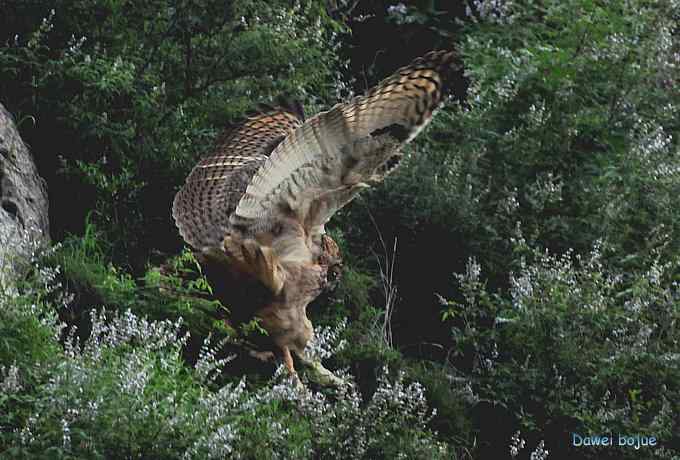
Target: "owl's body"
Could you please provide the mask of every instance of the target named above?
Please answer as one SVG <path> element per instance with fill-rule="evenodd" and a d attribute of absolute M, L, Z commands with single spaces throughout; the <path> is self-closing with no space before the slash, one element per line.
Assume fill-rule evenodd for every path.
<path fill-rule="evenodd" d="M 299 111 L 288 108 L 276 108 L 248 119 L 219 142 L 216 150 L 197 164 L 174 199 L 173 214 L 182 236 L 195 250 L 217 284 L 223 279 L 224 289 L 216 289 L 216 296 L 232 308 L 241 309 L 258 317 L 275 345 L 280 350 L 289 369 L 294 372 L 290 350 L 304 359 L 303 351 L 313 332 L 305 307 L 327 286 L 327 273 L 336 271 L 340 261 L 338 247 L 325 234 L 324 226 L 334 213 L 369 185 L 380 181 L 398 165 L 402 155 L 400 149 L 426 125 L 441 102 L 454 71 L 453 52 L 430 52 L 398 71 L 365 94 L 304 121 Z M 258 288 L 264 294 L 255 295 Z"/>

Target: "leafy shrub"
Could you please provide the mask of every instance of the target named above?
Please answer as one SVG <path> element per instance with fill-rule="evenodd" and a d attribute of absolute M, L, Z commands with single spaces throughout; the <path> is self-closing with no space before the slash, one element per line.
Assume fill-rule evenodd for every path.
<path fill-rule="evenodd" d="M 29 414 L 13 419 L 12 424 L 3 426 L 4 456 L 27 456 L 39 458 L 97 456 L 120 458 L 139 456 L 146 458 L 305 458 L 391 458 L 396 455 L 406 458 L 445 458 L 446 446 L 436 441 L 427 427 L 429 415 L 422 387 L 418 383 L 405 384 L 402 376 L 392 383 L 385 375 L 366 406 L 355 388 L 349 387 L 329 397 L 320 392 L 297 390 L 288 379 L 248 390 L 243 379 L 237 384 L 229 383 L 215 391 L 208 389 L 216 375 L 221 373 L 229 359 L 217 359 L 215 347 L 207 340 L 194 372 L 186 368 L 180 352 L 188 336 L 180 333 L 181 322 L 153 322 L 136 316 L 129 311 L 109 315 L 102 310 L 91 314 L 92 331 L 88 340 L 81 344 L 72 333 L 66 341 L 63 359 L 39 370 L 45 382 L 31 393 Z M 26 400 L 26 394 L 17 382 L 17 370 L 11 369 L 3 377 L 2 387 L 11 390 L 1 402 L 3 409 L 12 408 L 15 402 Z"/>
<path fill-rule="evenodd" d="M 82 234 L 84 218 L 89 212 L 111 246 L 106 256 L 120 264 L 130 264 L 141 273 L 151 250 L 175 251 L 180 243 L 169 214 L 173 195 L 191 168 L 222 128 L 262 102 L 271 102 L 281 94 L 296 97 L 314 107 L 334 97 L 336 91 L 342 91 L 333 46 L 342 27 L 328 16 L 320 2 L 296 2 L 251 0 L 229 3 L 211 0 L 187 3 L 165 0 L 136 3 L 115 0 L 110 2 L 62 1 L 43 6 L 22 2 L 11 3 L 3 9 L 0 63 L 0 100 L 20 119 L 35 119 L 35 126 L 24 124 L 24 137 L 30 143 L 50 186 L 53 230 L 60 239 L 67 232 Z"/>
<path fill-rule="evenodd" d="M 340 216 L 353 252 L 365 255 L 379 241 L 370 214 L 387 241 L 399 240 L 396 280 L 402 300 L 396 310 L 397 332 L 406 342 L 442 340 L 437 324 L 437 304 L 432 292 L 454 296 L 449 273 L 463 271 L 468 257 L 475 257 L 485 268 L 486 278 L 493 288 L 506 288 L 513 261 L 511 239 L 520 220 L 527 240 L 559 254 L 571 249 L 585 254 L 598 239 L 606 242 L 615 254 L 628 254 L 627 266 L 649 264 L 653 250 L 663 244 L 667 256 L 677 253 L 679 217 L 672 198 L 678 194 L 678 95 L 677 90 L 678 42 L 675 24 L 678 14 L 677 2 L 596 3 L 576 0 L 535 3 L 470 1 L 469 21 L 461 30 L 459 47 L 469 84 L 466 99 L 443 108 L 425 133 L 412 144 L 402 168 Z M 412 329 L 423 331 L 416 338 L 409 335 Z"/>
<path fill-rule="evenodd" d="M 517 268 L 510 278 L 510 288 L 507 295 L 491 294 L 481 281 L 480 266 L 472 260 L 465 274 L 458 277 L 463 297 L 461 302 L 446 302 L 445 317 L 451 320 L 456 347 L 475 355 L 469 376 L 475 393 L 479 397 L 500 403 L 516 415 L 523 430 L 540 436 L 550 423 L 554 439 L 549 440 L 552 449 L 582 458 L 639 458 L 640 452 L 631 449 L 613 448 L 606 451 L 572 448 L 569 441 L 571 432 L 584 433 L 645 434 L 656 437 L 667 450 L 677 441 L 674 434 L 679 423 L 677 402 L 680 395 L 678 356 L 674 347 L 679 337 L 677 304 L 679 286 L 671 278 L 677 267 L 677 261 L 651 263 L 644 271 L 624 272 L 604 265 L 603 247 L 597 246 L 585 257 L 570 252 L 555 256 L 542 249 L 529 247 L 520 234 L 514 241 L 517 254 Z M 658 451 L 660 458 L 672 458 Z"/>
<path fill-rule="evenodd" d="M 349 386 L 331 394 L 295 388 L 291 380 L 283 377 L 283 365 L 269 383 L 248 387 L 244 378 L 230 376 L 230 356 L 223 357 L 223 341 L 207 336 L 194 367 L 188 367 L 183 355 L 189 336 L 181 319 L 154 321 L 134 314 L 130 309 L 108 310 L 101 308 L 88 310 L 87 335 L 72 326 L 65 336 L 54 309 L 62 291 L 53 268 L 45 268 L 43 259 L 36 258 L 21 290 L 3 296 L 2 325 L 6 338 L 0 349 L 0 414 L 0 458 L 73 458 L 90 457 L 121 458 L 353 458 L 447 458 L 447 448 L 428 427 L 431 417 L 421 384 L 405 382 L 403 374 L 392 381 L 384 371 L 376 391 L 365 404 L 356 386 Z M 320 359 L 331 357 L 339 345 L 341 327 L 318 330 L 309 352 Z M 94 249 L 86 240 L 78 250 Z M 15 350 L 26 352 L 17 356 Z"/>
<path fill-rule="evenodd" d="M 70 231 L 84 236 L 69 238 L 51 257 L 53 269 L 27 264 L 19 289 L 2 291 L 0 315 L 0 451 L 2 456 L 124 456 L 167 457 L 328 458 L 547 457 L 547 453 L 575 458 L 675 458 L 678 450 L 678 244 L 678 76 L 677 1 L 593 2 L 582 0 L 536 2 L 469 1 L 464 24 L 451 21 L 453 8 L 436 2 L 363 4 L 335 2 L 333 19 L 319 1 L 296 3 L 249 0 L 228 5 L 215 1 L 87 2 L 75 0 L 40 6 L 11 2 L 1 16 L 0 97 L 16 115 L 50 185 L 57 238 Z M 330 327 L 318 337 L 331 343 L 344 316 L 351 318 L 343 338 L 349 345 L 331 357 L 323 343 L 315 349 L 335 367 L 348 367 L 359 388 L 296 393 L 278 374 L 270 383 L 240 380 L 222 346 L 224 308 L 210 302 L 209 289 L 187 251 L 153 270 L 180 243 L 168 212 L 174 191 L 219 128 L 278 93 L 293 93 L 316 110 L 349 91 L 337 72 L 343 68 L 335 53 L 362 57 L 353 63 L 357 86 L 391 72 L 424 36 L 447 47 L 456 33 L 469 84 L 467 96 L 443 109 L 426 132 L 410 147 L 401 170 L 339 214 L 331 226 L 349 265 L 339 291 L 310 307 L 316 322 Z M 571 430 L 586 433 L 645 433 L 659 437 L 663 446 L 653 451 L 572 449 L 568 442 Z M 401 301 L 384 310 L 377 264 L 368 256 L 382 238 L 400 243 L 392 279 Z M 356 38 L 337 48 L 343 20 L 355 30 L 382 23 L 379 52 L 364 56 Z M 507 433 L 487 456 L 488 439 L 473 415 L 484 403 L 511 413 L 509 427 L 492 418 L 491 431 Z M 80 327 L 69 335 L 64 352 L 58 344 L 60 326 L 54 308 L 66 294 L 53 283 L 61 277 L 76 299 L 59 316 Z M 187 365 L 185 339 L 199 344 L 209 335 L 193 369 Z M 426 408 L 424 395 L 439 411 L 434 415 Z M 380 371 L 388 363 L 392 376 Z"/>
<path fill-rule="evenodd" d="M 48 248 L 36 229 L 17 229 L 16 232 L 0 232 L 0 335 L 0 366 L 16 375 L 14 368 L 25 371 L 38 363 L 50 360 L 57 352 L 59 348 L 54 339 L 59 337 L 62 326 L 52 305 L 66 305 L 71 299 L 63 290 L 63 286 L 57 281 L 61 270 L 39 263 L 54 252 L 57 248 Z"/>
<path fill-rule="evenodd" d="M 107 260 L 105 244 L 106 240 L 94 224 L 88 221 L 84 237 L 71 237 L 64 241 L 48 260 L 52 267 L 58 267 L 65 287 L 74 297 L 67 310 L 62 311 L 62 319 L 69 324 L 79 327 L 81 338 L 86 338 L 89 325 L 89 312 L 93 304 L 112 310 L 123 311 L 129 309 L 138 314 L 159 320 L 164 319 L 176 320 L 182 318 L 184 326 L 197 337 L 204 337 L 214 329 L 224 331 L 221 321 L 227 314 L 227 309 L 211 297 L 211 289 L 201 272 L 200 267 L 189 249 L 169 259 L 160 267 L 149 267 L 143 277 L 137 278 Z"/>

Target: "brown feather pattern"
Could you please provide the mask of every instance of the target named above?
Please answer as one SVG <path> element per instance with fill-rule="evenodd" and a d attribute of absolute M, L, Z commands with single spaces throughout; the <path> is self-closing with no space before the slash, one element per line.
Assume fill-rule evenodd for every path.
<path fill-rule="evenodd" d="M 448 80 L 453 70 L 453 52 L 431 52 L 397 71 L 366 94 L 315 116 L 289 134 L 275 149 L 253 178 L 231 219 L 232 223 L 248 228 L 250 235 L 270 231 L 283 210 L 292 210 L 308 232 L 323 225 L 337 210 L 351 200 L 366 184 L 379 181 L 397 165 L 401 147 L 412 139 L 429 121 L 437 107 L 441 104 Z"/>
<path fill-rule="evenodd" d="M 243 124 L 221 136 L 213 153 L 203 158 L 194 168 L 173 201 L 173 215 L 182 236 L 193 248 L 220 247 L 224 237 L 229 231 L 229 217 L 236 207 L 252 177 L 278 143 L 291 131 L 303 123 L 296 114 L 280 109 L 272 109 L 271 111 L 248 118 Z"/>
<path fill-rule="evenodd" d="M 173 205 L 173 216 L 185 241 L 199 251 L 199 258 L 212 274 L 211 283 L 221 287 L 215 292 L 226 306 L 238 301 L 260 318 L 271 339 L 281 352 L 290 371 L 294 373 L 291 350 L 302 358 L 304 348 L 314 333 L 305 308 L 339 273 L 341 262 L 338 246 L 325 234 L 324 226 L 334 213 L 350 201 L 363 189 L 381 180 L 399 165 L 402 148 L 429 122 L 447 92 L 452 74 L 457 71 L 453 52 L 434 51 L 398 70 L 364 95 L 320 113 L 303 123 L 297 110 L 280 108 L 249 118 L 240 126 L 222 137 L 215 151 L 197 164 L 176 196 Z M 251 295 L 253 282 L 269 294 L 264 299 Z"/>

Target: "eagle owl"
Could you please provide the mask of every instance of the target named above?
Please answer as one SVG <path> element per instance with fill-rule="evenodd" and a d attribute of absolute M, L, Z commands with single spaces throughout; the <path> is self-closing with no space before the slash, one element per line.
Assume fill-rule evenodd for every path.
<path fill-rule="evenodd" d="M 325 233 L 324 227 L 334 213 L 348 203 L 363 189 L 380 181 L 397 167 L 402 157 L 401 149 L 427 124 L 443 101 L 456 68 L 453 51 L 433 51 L 402 68 L 363 95 L 305 120 L 300 107 L 286 106 L 272 108 L 254 116 L 220 138 L 217 148 L 196 165 L 175 197 L 172 212 L 182 238 L 193 248 L 213 287 L 216 297 L 232 309 L 232 314 L 258 317 L 276 352 L 281 355 L 288 370 L 296 377 L 292 352 L 305 364 L 311 365 L 327 382 L 334 383 L 334 377 L 318 363 L 311 363 L 302 352 L 314 333 L 305 308 L 327 286 L 330 273 L 338 270 L 340 259 L 338 247 Z"/>

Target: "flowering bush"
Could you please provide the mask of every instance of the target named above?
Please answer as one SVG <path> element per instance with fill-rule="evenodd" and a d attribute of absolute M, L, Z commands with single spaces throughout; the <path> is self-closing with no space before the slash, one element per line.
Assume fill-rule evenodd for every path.
<path fill-rule="evenodd" d="M 469 0 L 455 21 L 454 2 L 241 1 L 226 9 L 223 1 L 199 1 L 180 9 L 170 0 L 145 2 L 65 2 L 62 9 L 43 5 L 40 14 L 24 14 L 33 6 L 11 1 L 0 19 L 20 32 L 5 38 L 0 60 L 0 96 L 21 119 L 41 122 L 22 125 L 40 160 L 43 152 L 63 152 L 65 159 L 40 165 L 47 172 L 60 168 L 62 176 L 49 177 L 58 231 L 84 230 L 84 236 L 67 239 L 48 268 L 29 257 L 12 261 L 22 274 L 18 284 L 2 284 L 0 322 L 0 456 L 210 458 L 552 458 L 677 458 L 680 390 L 678 313 L 680 152 L 678 72 L 680 5 L 677 0 L 610 2 Z M 349 266 L 338 291 L 309 308 L 316 324 L 326 324 L 308 350 L 355 385 L 335 390 L 294 390 L 280 369 L 271 381 L 244 380 L 223 346 L 225 307 L 210 302 L 210 291 L 188 252 L 136 278 L 161 259 L 154 250 L 178 253 L 179 239 L 169 218 L 170 198 L 196 158 L 224 123 L 278 92 L 292 91 L 315 109 L 351 91 L 342 81 L 355 81 L 357 90 L 393 70 L 416 48 L 450 47 L 456 35 L 467 81 L 455 86 L 459 103 L 448 104 L 408 150 L 400 171 L 338 214 L 330 224 Z M 574 448 L 569 442 L 571 431 L 656 436 L 662 445 L 654 450 Z M 382 284 L 366 256 L 381 231 L 385 241 L 400 241 Z M 345 44 L 337 39 L 344 26 L 380 33 L 374 53 L 359 42 L 360 32 Z M 335 54 L 353 57 L 354 75 L 337 76 L 344 68 Z M 70 194 L 78 194 L 80 215 L 66 215 Z M 187 353 L 185 345 L 207 336 L 203 349 Z M 64 136 L 45 143 L 45 124 Z M 56 283 L 62 279 L 76 299 L 63 309 L 69 295 Z M 386 285 L 387 310 L 377 290 Z M 65 334 L 60 319 L 78 327 Z M 478 415 L 487 404 L 492 415 Z"/>
<path fill-rule="evenodd" d="M 523 428 L 540 435 L 546 428 L 543 421 L 553 421 L 554 438 L 549 440 L 552 451 L 568 452 L 581 458 L 638 458 L 638 451 L 622 448 L 605 451 L 576 449 L 568 443 L 571 431 L 586 433 L 626 433 L 654 435 L 662 445 L 671 444 L 678 421 L 680 389 L 680 365 L 676 346 L 680 331 L 677 326 L 680 315 L 677 304 L 680 293 L 672 275 L 678 270 L 678 261 L 654 262 L 645 269 L 633 272 L 623 272 L 603 264 L 605 248 L 598 243 L 586 257 L 570 252 L 556 256 L 543 249 L 529 247 L 519 231 L 513 242 L 518 255 L 517 270 L 511 274 L 509 292 L 505 295 L 492 294 L 480 280 L 481 268 L 474 260 L 469 262 L 467 272 L 457 276 L 462 295 L 462 302 L 444 301 L 445 316 L 453 326 L 453 336 L 460 348 L 470 344 L 475 356 L 471 379 L 474 391 L 481 398 L 500 402 L 514 412 Z M 510 451 L 516 455 L 520 441 L 513 438 Z M 492 328 L 484 327 L 489 317 L 493 319 Z M 542 447 L 531 458 L 542 458 Z M 661 450 L 658 458 L 669 458 Z M 555 425 L 555 420 L 563 420 L 564 425 Z"/>
<path fill-rule="evenodd" d="M 42 452 L 74 457 L 102 455 L 108 458 L 225 458 L 375 458 L 379 456 L 399 458 L 446 458 L 446 445 L 435 440 L 427 425 L 431 417 L 422 388 L 418 383 L 405 384 L 401 375 L 394 383 L 383 374 L 378 388 L 367 404 L 363 404 L 357 389 L 349 386 L 330 397 L 320 392 L 296 389 L 291 381 L 282 378 L 282 366 L 270 385 L 248 389 L 245 380 L 227 384 L 215 391 L 209 389 L 206 369 L 223 370 L 226 365 L 205 349 L 194 372 L 186 368 L 180 355 L 187 336 L 180 333 L 181 322 L 151 322 L 127 312 L 107 316 L 105 311 L 93 312 L 91 337 L 82 345 L 71 335 L 66 339 L 63 356 L 39 373 L 44 382 L 30 393 L 24 390 L 20 371 L 14 365 L 2 370 L 1 386 L 5 391 L 0 407 L 11 412 L 14 405 L 29 397 L 25 415 L 4 423 L 2 439 L 6 454 L 13 456 L 36 455 Z"/>
<path fill-rule="evenodd" d="M 2 348 L 0 358 L 0 456 L 10 458 L 24 457 L 77 458 L 95 456 L 109 458 L 380 458 L 447 458 L 447 448 L 428 427 L 432 414 L 427 406 L 422 385 L 406 382 L 403 374 L 391 381 L 385 368 L 376 391 L 365 404 L 356 386 L 343 387 L 333 394 L 296 388 L 280 367 L 269 384 L 247 387 L 245 378 L 216 386 L 217 376 L 228 376 L 231 357 L 219 358 L 222 342 L 207 336 L 194 368 L 188 367 L 182 355 L 189 336 L 180 320 L 151 321 L 126 310 L 91 309 L 86 340 L 73 327 L 63 336 L 63 326 L 55 315 L 54 304 L 45 300 L 48 293 L 52 298 L 61 289 L 53 275 L 34 259 L 34 270 L 38 277 L 19 290 L 4 295 L 0 313 L 4 335 L 15 348 Z M 344 345 L 340 326 L 319 329 L 308 352 L 317 359 L 328 358 Z M 16 340 L 27 346 L 39 336 L 44 353 L 29 355 L 15 355 Z M 43 298 L 40 306 L 29 301 Z M 350 374 L 342 376 L 351 383 Z"/>
<path fill-rule="evenodd" d="M 340 77 L 336 49 L 341 25 L 322 12 L 324 7 L 313 2 L 246 0 L 237 3 L 207 0 L 181 5 L 171 0 L 154 0 L 141 3 L 76 1 L 47 4 L 12 2 L 4 5 L 0 26 L 0 101 L 19 119 L 34 119 L 34 127 L 24 123 L 22 135 L 34 152 L 40 170 L 49 182 L 52 227 L 59 239 L 69 232 L 81 232 L 88 213 L 106 235 L 111 257 L 121 264 L 131 264 L 141 271 L 152 248 L 175 251 L 179 242 L 168 212 L 174 190 L 215 137 L 225 127 L 261 102 L 274 102 L 277 96 L 284 95 L 305 101 L 308 107 L 334 100 L 337 92 L 347 92 Z"/>

